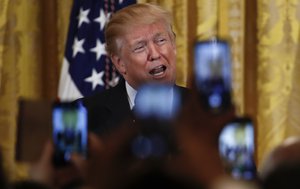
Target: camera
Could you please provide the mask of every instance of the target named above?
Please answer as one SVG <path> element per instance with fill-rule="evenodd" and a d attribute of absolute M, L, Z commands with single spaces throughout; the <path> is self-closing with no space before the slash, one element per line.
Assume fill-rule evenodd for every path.
<path fill-rule="evenodd" d="M 254 160 L 255 143 L 254 140 L 254 130 L 253 123 L 250 118 L 244 117 L 240 117 L 242 118 L 237 118 L 230 122 L 225 125 L 221 132 L 219 136 L 219 152 L 220 156 L 225 168 L 226 172 L 230 174 L 233 178 L 237 179 L 248 180 L 254 180 L 256 177 L 256 168 Z"/>
<path fill-rule="evenodd" d="M 138 135 L 134 138 L 131 145 L 134 156 L 140 159 L 153 158 L 159 158 L 163 157 L 168 154 L 176 151 L 176 143 L 173 134 L 173 122 L 181 106 L 181 96 L 179 92 L 175 87 L 163 84 L 151 84 L 153 83 L 142 86 L 138 91 L 136 97 L 134 109 L 134 114 L 136 119 L 136 123 L 140 126 L 140 131 Z"/>
<path fill-rule="evenodd" d="M 231 57 L 230 46 L 228 42 L 224 40 L 218 39 L 210 39 L 212 40 L 200 41 L 196 42 L 194 48 L 194 60 L 195 82 L 198 94 L 204 107 L 214 113 L 219 113 L 228 108 L 231 104 Z"/>
<path fill-rule="evenodd" d="M 84 157 L 88 156 L 87 155 L 87 125 L 88 127 L 87 118 L 87 111 L 85 107 L 79 102 L 54 102 L 52 110 L 52 135 L 55 149 L 53 162 L 57 166 L 61 166 L 68 165 L 72 153 L 76 153 L 80 154 Z"/>

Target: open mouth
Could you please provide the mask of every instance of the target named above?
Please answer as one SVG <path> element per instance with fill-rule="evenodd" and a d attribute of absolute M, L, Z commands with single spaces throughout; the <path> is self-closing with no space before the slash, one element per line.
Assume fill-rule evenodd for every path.
<path fill-rule="evenodd" d="M 157 67 L 156 67 L 149 72 L 150 74 L 154 76 L 158 76 L 162 75 L 165 71 L 166 70 L 166 66 L 162 65 Z"/>

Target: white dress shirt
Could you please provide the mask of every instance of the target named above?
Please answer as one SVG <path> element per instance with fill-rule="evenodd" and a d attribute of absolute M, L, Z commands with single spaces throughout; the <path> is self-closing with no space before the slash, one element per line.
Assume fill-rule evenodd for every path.
<path fill-rule="evenodd" d="M 129 102 L 130 108 L 131 109 L 134 107 L 135 103 L 135 99 L 137 92 L 136 90 L 129 85 L 127 81 L 125 83 L 127 93 L 127 97 Z"/>

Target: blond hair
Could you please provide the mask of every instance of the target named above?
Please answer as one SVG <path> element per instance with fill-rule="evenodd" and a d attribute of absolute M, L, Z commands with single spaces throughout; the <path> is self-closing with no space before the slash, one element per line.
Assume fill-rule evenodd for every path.
<path fill-rule="evenodd" d="M 152 24 L 158 22 L 163 22 L 165 25 L 170 37 L 174 42 L 175 38 L 175 34 L 172 29 L 172 16 L 170 12 L 165 10 L 158 6 L 153 4 L 143 3 L 145 4 L 137 4 L 131 5 L 120 10 L 115 13 L 107 24 L 105 30 L 106 50 L 109 56 L 114 54 L 117 55 L 121 47 L 120 42 L 121 37 L 126 34 L 126 29 L 134 27 L 138 25 L 147 25 Z"/>

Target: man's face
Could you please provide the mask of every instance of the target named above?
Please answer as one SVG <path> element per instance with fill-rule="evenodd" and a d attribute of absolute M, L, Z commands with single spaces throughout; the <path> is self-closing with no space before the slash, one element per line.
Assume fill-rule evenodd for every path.
<path fill-rule="evenodd" d="M 118 56 L 113 56 L 113 61 L 119 71 L 130 85 L 136 89 L 142 85 L 149 82 L 155 82 L 173 84 L 175 83 L 176 71 L 176 47 L 175 43 L 171 38 L 164 24 L 160 22 L 149 25 L 143 25 L 127 30 L 126 34 L 121 40 L 121 48 L 120 52 Z"/>

